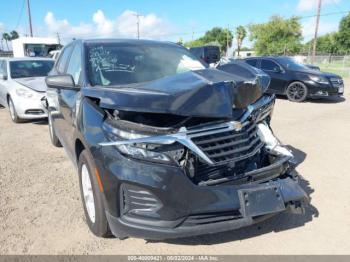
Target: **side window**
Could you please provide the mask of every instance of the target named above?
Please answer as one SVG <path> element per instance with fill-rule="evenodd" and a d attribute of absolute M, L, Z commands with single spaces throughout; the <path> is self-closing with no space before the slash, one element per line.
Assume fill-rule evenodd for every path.
<path fill-rule="evenodd" d="M 276 69 L 278 70 L 280 68 L 279 65 L 274 62 L 270 60 L 265 60 L 264 58 L 261 62 L 261 69 L 268 71 L 275 71 Z"/>
<path fill-rule="evenodd" d="M 257 64 L 258 60 L 256 59 L 250 59 L 246 60 L 246 62 L 247 63 L 252 66 L 255 67 L 257 67 Z"/>
<path fill-rule="evenodd" d="M 61 52 L 64 52 L 60 55 L 59 60 L 57 63 L 57 66 L 56 66 L 58 73 L 64 73 L 65 71 L 68 60 L 69 57 L 72 50 L 72 45 L 69 46 L 68 46 Z"/>
<path fill-rule="evenodd" d="M 73 77 L 75 84 L 78 84 L 80 78 L 82 66 L 81 55 L 81 47 L 78 43 L 74 48 L 71 56 L 69 60 L 68 68 L 67 69 L 67 73 L 73 76 Z"/>

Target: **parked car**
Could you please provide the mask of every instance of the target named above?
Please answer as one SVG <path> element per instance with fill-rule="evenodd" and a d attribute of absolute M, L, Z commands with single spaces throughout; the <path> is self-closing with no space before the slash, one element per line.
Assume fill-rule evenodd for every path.
<path fill-rule="evenodd" d="M 319 66 L 314 65 L 310 64 L 306 64 L 304 65 L 310 69 L 314 70 L 321 71 Z"/>
<path fill-rule="evenodd" d="M 55 146 L 63 145 L 78 170 L 81 196 L 88 226 L 95 235 L 104 237 L 110 234 L 122 238 L 130 236 L 152 239 L 163 239 L 198 235 L 225 231 L 250 225 L 287 209 L 298 211 L 309 198 L 297 182 L 297 175 L 293 172 L 292 155 L 274 136 L 268 124 L 274 104 L 274 95 L 262 95 L 267 87 L 266 75 L 255 75 L 255 81 L 209 68 L 182 46 L 170 43 L 141 40 L 76 40 L 65 47 L 51 73 L 46 79 L 50 137 Z"/>
<path fill-rule="evenodd" d="M 216 63 L 220 60 L 220 48 L 217 46 L 201 46 L 199 47 L 193 47 L 189 49 L 191 53 L 197 57 L 198 58 L 209 64 Z"/>
<path fill-rule="evenodd" d="M 4 59 L 0 58 L 0 105 L 4 106 L 9 108 L 10 115 L 13 122 L 17 123 L 24 119 L 38 119 L 47 117 L 47 113 L 45 108 L 46 98 L 46 89 L 45 78 L 53 66 L 55 60 L 42 58 L 10 58 Z"/>
<path fill-rule="evenodd" d="M 271 77 L 271 83 L 268 92 L 281 95 L 286 95 L 290 101 L 301 102 L 309 98 L 318 98 L 336 96 L 342 96 L 344 92 L 344 88 L 343 79 L 339 76 L 335 74 L 322 72 L 317 70 L 313 70 L 302 64 L 298 63 L 290 57 L 278 56 L 276 57 L 257 57 L 245 59 L 246 63 L 263 70 L 265 72 Z"/>

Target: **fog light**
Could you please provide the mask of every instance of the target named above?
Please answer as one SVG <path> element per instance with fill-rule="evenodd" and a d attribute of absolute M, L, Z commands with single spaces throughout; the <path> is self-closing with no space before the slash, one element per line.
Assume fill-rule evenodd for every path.
<path fill-rule="evenodd" d="M 316 95 L 321 96 L 328 96 L 328 92 L 326 91 L 318 91 L 316 94 Z"/>

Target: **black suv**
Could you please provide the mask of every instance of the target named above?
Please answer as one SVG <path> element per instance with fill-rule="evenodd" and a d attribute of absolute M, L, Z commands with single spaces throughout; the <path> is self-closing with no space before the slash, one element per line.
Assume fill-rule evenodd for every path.
<path fill-rule="evenodd" d="M 334 96 L 342 96 L 344 92 L 344 86 L 342 78 L 339 76 L 331 73 L 327 73 L 312 69 L 308 66 L 298 63 L 293 58 L 282 56 L 275 57 L 258 57 L 248 58 L 244 60 L 248 64 L 262 70 L 271 77 L 271 83 L 268 92 L 280 95 L 286 95 L 290 101 L 299 102 L 303 101 L 309 97 L 312 98 L 318 98 Z"/>
<path fill-rule="evenodd" d="M 230 230 L 255 223 L 287 209 L 300 211 L 309 198 L 298 184 L 298 177 L 293 170 L 292 155 L 273 135 L 269 125 L 271 114 L 274 104 L 274 95 L 263 95 L 269 83 L 268 75 L 247 74 L 243 78 L 214 69 L 209 69 L 186 49 L 175 44 L 162 42 L 138 40 L 76 40 L 64 48 L 50 75 L 46 79 L 50 137 L 55 146 L 63 145 L 78 169 L 81 196 L 88 226 L 96 236 L 107 236 L 111 233 L 120 238 L 132 236 L 150 239 L 161 239 L 190 236 Z"/>

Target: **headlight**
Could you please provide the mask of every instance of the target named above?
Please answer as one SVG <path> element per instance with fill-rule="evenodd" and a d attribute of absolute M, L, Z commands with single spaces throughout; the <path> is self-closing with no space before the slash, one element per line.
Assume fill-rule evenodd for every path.
<path fill-rule="evenodd" d="M 138 159 L 151 161 L 168 163 L 172 162 L 172 158 L 162 152 L 157 152 L 160 146 L 153 144 L 143 144 L 133 144 L 117 145 L 116 148 L 123 154 Z M 104 122 L 103 127 L 105 131 L 108 138 L 112 140 L 127 140 L 148 137 L 141 134 L 124 131 L 116 128 L 112 126 L 106 122 Z"/>
<path fill-rule="evenodd" d="M 16 94 L 21 97 L 30 98 L 34 96 L 33 92 L 25 88 L 17 88 L 16 90 Z"/>
<path fill-rule="evenodd" d="M 166 162 L 171 162 L 171 159 L 166 155 L 162 153 L 152 151 L 135 146 L 129 145 L 120 145 L 116 147 L 118 148 L 118 150 L 122 153 L 139 159 Z"/>
<path fill-rule="evenodd" d="M 310 75 L 309 76 L 309 77 L 312 81 L 323 84 L 327 84 L 329 83 L 328 79 L 325 78 L 320 76 Z"/>

